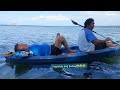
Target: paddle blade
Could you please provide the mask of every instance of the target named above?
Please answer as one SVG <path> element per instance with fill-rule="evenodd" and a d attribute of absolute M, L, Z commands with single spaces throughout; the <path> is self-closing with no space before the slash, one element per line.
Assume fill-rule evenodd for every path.
<path fill-rule="evenodd" d="M 71 20 L 73 24 L 78 25 L 80 25 L 78 23 L 72 20 Z"/>

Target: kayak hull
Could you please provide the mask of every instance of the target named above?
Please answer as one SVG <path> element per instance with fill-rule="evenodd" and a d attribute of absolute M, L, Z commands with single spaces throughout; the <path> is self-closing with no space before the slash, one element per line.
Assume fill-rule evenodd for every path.
<path fill-rule="evenodd" d="M 26 64 L 56 64 L 71 63 L 90 63 L 94 61 L 103 61 L 107 58 L 111 58 L 115 56 L 119 56 L 120 54 L 120 46 L 115 46 L 117 47 L 103 49 L 99 50 L 95 50 L 95 54 L 89 54 L 85 52 L 79 52 L 72 54 L 68 55 L 70 54 L 66 55 L 58 56 L 35 56 L 23 58 L 19 58 L 5 57 L 6 58 L 6 62 L 11 63 L 16 63 L 23 64 L 21 63 Z M 70 48 L 73 50 L 78 50 L 78 46 L 74 46 Z M 62 50 L 65 54 L 67 51 L 63 48 L 62 49 Z"/>

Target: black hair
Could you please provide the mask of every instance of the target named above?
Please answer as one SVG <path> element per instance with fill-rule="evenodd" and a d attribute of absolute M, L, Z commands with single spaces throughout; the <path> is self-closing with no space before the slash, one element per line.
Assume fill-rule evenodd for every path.
<path fill-rule="evenodd" d="M 17 51 L 19 51 L 18 46 L 18 44 L 16 44 L 14 48 L 15 53 Z"/>
<path fill-rule="evenodd" d="M 90 26 L 91 22 L 93 22 L 95 20 L 91 18 L 89 18 L 85 21 L 84 26 L 85 29 L 89 24 Z"/>

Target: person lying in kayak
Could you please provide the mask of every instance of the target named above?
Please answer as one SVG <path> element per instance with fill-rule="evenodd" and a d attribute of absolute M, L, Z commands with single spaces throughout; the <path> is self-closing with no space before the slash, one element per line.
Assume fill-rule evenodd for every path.
<path fill-rule="evenodd" d="M 37 56 L 41 56 L 56 55 L 61 55 L 62 53 L 61 47 L 62 45 L 67 49 L 68 53 L 72 53 L 76 52 L 72 50 L 68 47 L 68 44 L 66 40 L 63 36 L 60 36 L 60 33 L 57 33 L 56 37 L 55 42 L 53 45 L 43 44 L 34 44 L 29 46 L 26 44 L 16 44 L 14 48 L 15 52 L 20 51 L 28 51 L 32 53 L 33 55 Z"/>
<path fill-rule="evenodd" d="M 90 18 L 86 20 L 84 24 L 84 29 L 81 30 L 79 34 L 78 42 L 79 50 L 82 51 L 88 52 L 96 50 L 103 49 L 109 47 L 113 47 L 118 45 L 120 44 L 116 44 L 112 43 L 111 37 L 110 39 L 109 37 L 104 40 L 97 39 L 95 35 L 94 35 L 92 31 L 94 27 L 94 19 Z"/>

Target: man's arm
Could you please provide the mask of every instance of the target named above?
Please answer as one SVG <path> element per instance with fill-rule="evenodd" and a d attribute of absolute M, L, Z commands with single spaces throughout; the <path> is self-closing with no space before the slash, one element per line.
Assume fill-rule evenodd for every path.
<path fill-rule="evenodd" d="M 98 39 L 91 41 L 94 45 L 101 44 L 101 43 L 105 43 L 106 42 L 106 38 L 105 40 L 101 40 Z"/>
<path fill-rule="evenodd" d="M 95 45 L 99 44 L 104 43 L 107 41 L 111 40 L 111 38 L 107 37 L 109 38 L 104 39 L 106 40 L 101 40 L 97 39 L 92 41 L 91 42 Z"/>
<path fill-rule="evenodd" d="M 85 30 L 86 38 L 88 41 L 88 42 L 92 42 L 94 45 L 104 43 L 107 41 L 111 40 L 111 38 L 109 38 L 109 37 L 104 40 L 97 39 L 95 35 L 94 35 L 92 31 L 88 30 Z"/>

